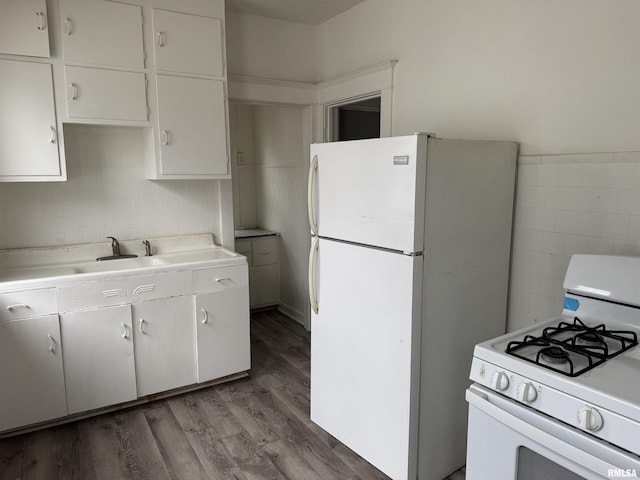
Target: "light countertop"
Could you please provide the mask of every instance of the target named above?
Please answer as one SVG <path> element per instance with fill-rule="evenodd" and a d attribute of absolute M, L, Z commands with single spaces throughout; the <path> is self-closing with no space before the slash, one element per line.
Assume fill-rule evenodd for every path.
<path fill-rule="evenodd" d="M 279 233 L 259 228 L 248 228 L 244 229 L 236 229 L 234 233 L 236 239 L 240 239 L 258 237 L 268 236 L 279 235 Z"/>

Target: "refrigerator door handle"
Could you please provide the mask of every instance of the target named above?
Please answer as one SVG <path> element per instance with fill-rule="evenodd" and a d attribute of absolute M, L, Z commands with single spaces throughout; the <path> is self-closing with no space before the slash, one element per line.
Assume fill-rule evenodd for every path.
<path fill-rule="evenodd" d="M 308 177 L 308 217 L 312 235 L 318 235 L 318 227 L 314 216 L 313 193 L 313 182 L 318 166 L 318 156 L 314 155 L 313 159 L 311 160 Z"/>
<path fill-rule="evenodd" d="M 312 239 L 312 243 L 309 256 L 309 276 L 308 280 L 310 304 L 315 314 L 318 314 L 318 304 L 317 299 L 315 293 L 315 259 L 319 244 L 319 238 L 315 235 Z"/>

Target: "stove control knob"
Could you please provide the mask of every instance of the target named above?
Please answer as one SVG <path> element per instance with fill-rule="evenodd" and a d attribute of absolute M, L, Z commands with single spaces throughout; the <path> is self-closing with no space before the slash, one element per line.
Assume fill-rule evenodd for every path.
<path fill-rule="evenodd" d="M 517 399 L 522 402 L 527 403 L 531 403 L 536 400 L 537 396 L 537 392 L 535 387 L 532 383 L 528 382 L 523 382 L 518 386 L 517 391 Z"/>
<path fill-rule="evenodd" d="M 491 382 L 491 387 L 495 390 L 502 391 L 506 390 L 509 386 L 509 381 L 508 377 L 505 372 L 501 371 L 502 372 L 496 372 L 492 375 Z"/>
<path fill-rule="evenodd" d="M 602 416 L 598 411 L 598 410 L 592 407 L 586 406 L 578 410 L 578 423 L 580 428 L 584 430 L 592 431 L 596 431 L 602 428 L 603 424 L 603 420 Z"/>

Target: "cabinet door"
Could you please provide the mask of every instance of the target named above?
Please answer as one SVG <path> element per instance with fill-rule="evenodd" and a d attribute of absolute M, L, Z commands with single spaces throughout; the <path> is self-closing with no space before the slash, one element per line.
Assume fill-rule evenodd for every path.
<path fill-rule="evenodd" d="M 200 383 L 250 369 L 250 336 L 248 290 L 247 286 L 218 292 L 196 295 L 196 315 L 198 379 Z"/>
<path fill-rule="evenodd" d="M 65 73 L 67 88 L 67 97 L 68 117 L 73 118 L 102 119 L 119 121 L 147 121 L 147 113 L 145 75 L 141 73 L 108 70 L 80 67 L 72 67 L 66 66 Z"/>
<path fill-rule="evenodd" d="M 132 305 L 134 328 L 134 343 L 137 389 L 139 397 L 196 383 L 195 331 L 192 295 L 155 300 Z"/>
<path fill-rule="evenodd" d="M 0 383 L 2 390 L 0 397 L 0 431 L 62 417 L 67 414 L 59 323 L 57 314 L 20 320 L 0 322 Z"/>
<path fill-rule="evenodd" d="M 11 180 L 11 176 L 59 176 L 61 172 L 58 148 L 51 65 L 40 63 L 6 60 L 0 60 L 0 156 L 0 175 L 5 180 Z"/>
<path fill-rule="evenodd" d="M 141 7 L 109 1 L 60 0 L 60 14 L 63 48 L 64 63 L 75 62 L 140 69 L 144 68 L 144 59 L 142 35 L 142 18 Z"/>
<path fill-rule="evenodd" d="M 280 290 L 279 267 L 276 263 L 271 265 L 266 265 L 251 267 L 249 271 L 250 305 L 253 308 L 279 304 L 280 298 Z"/>
<path fill-rule="evenodd" d="M 0 5 L 0 53 L 40 57 L 50 57 L 46 0 L 1 0 Z"/>
<path fill-rule="evenodd" d="M 154 48 L 156 70 L 163 71 L 189 73 L 216 76 L 223 76 L 222 35 L 222 25 L 219 19 L 157 9 L 153 9 Z"/>
<path fill-rule="evenodd" d="M 205 79 L 180 77 L 165 75 L 157 75 L 158 113 L 158 127 L 160 146 L 162 175 L 228 175 L 227 144 L 224 87 L 221 81 Z"/>
<path fill-rule="evenodd" d="M 72 414 L 136 399 L 136 388 L 131 311 L 130 305 L 123 305 L 79 312 L 66 313 L 60 316 L 61 323 L 62 339 L 64 347 L 64 365 L 68 412 Z"/>

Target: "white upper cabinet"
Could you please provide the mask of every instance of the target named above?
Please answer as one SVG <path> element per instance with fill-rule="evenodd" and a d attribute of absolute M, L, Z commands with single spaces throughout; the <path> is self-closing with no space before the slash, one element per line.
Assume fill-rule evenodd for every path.
<path fill-rule="evenodd" d="M 8 60 L 0 60 L 0 126 L 0 181 L 52 180 L 61 179 L 62 174 L 60 161 L 52 78 L 52 68 L 50 64 Z"/>
<path fill-rule="evenodd" d="M 157 9 L 153 9 L 153 21 L 155 64 L 157 71 L 175 72 L 217 76 L 223 76 L 222 24 L 219 19 Z"/>
<path fill-rule="evenodd" d="M 131 5 L 104 0 L 60 0 L 60 16 L 64 63 L 83 63 L 137 69 L 144 69 L 144 57 L 142 33 L 142 10 L 140 6 Z"/>
<path fill-rule="evenodd" d="M 101 119 L 119 121 L 147 121 L 146 86 L 144 73 L 100 69 L 94 68 L 66 66 L 65 70 L 68 116 L 74 119 Z"/>
<path fill-rule="evenodd" d="M 196 176 L 211 175 L 228 175 L 228 171 L 224 88 L 223 81 L 210 79 L 157 75 L 158 105 L 158 129 L 160 148 L 161 174 L 166 175 Z"/>
<path fill-rule="evenodd" d="M 40 57 L 50 57 L 47 9 L 45 0 L 0 0 L 0 53 Z"/>

